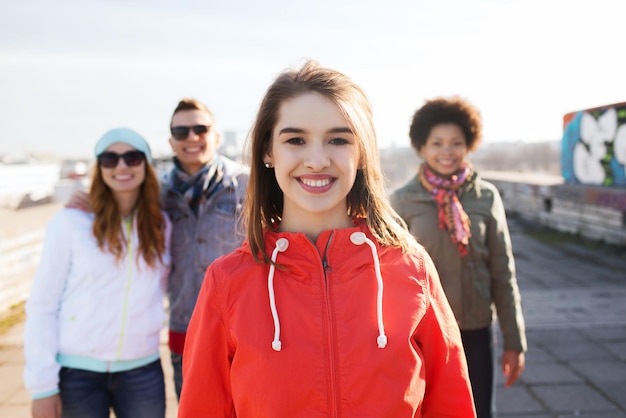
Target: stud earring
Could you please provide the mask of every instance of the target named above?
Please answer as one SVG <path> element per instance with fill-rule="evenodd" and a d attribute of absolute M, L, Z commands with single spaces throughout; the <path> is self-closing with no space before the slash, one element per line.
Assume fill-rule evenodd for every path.
<path fill-rule="evenodd" d="M 270 168 L 272 168 L 272 166 L 270 162 L 266 162 L 265 161 L 264 166 L 269 169 Z"/>

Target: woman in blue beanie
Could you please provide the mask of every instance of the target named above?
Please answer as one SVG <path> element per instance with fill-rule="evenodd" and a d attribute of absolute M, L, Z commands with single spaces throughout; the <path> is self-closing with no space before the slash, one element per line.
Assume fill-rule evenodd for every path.
<path fill-rule="evenodd" d="M 154 169 L 150 163 L 150 148 L 145 139 L 131 129 L 119 128 L 107 132 L 95 145 L 97 163 L 93 171 L 89 196 L 91 212 L 67 208 L 61 209 L 48 224 L 41 260 L 26 307 L 25 349 L 26 365 L 24 374 L 26 386 L 32 394 L 32 416 L 36 418 L 81 417 L 108 417 L 111 407 L 118 418 L 131 417 L 165 417 L 164 379 L 159 356 L 159 337 L 166 320 L 163 304 L 166 281 L 170 266 L 169 243 L 171 228 L 168 218 L 159 208 L 159 183 Z"/>

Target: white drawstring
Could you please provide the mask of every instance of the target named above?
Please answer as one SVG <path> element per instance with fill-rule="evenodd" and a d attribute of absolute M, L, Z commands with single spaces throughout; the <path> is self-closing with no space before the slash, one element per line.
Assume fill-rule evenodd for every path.
<path fill-rule="evenodd" d="M 366 236 L 363 232 L 356 232 L 351 234 L 350 239 L 355 245 L 362 245 L 363 243 L 367 243 L 371 249 L 374 262 L 376 276 L 378 285 L 377 300 L 377 313 L 379 333 L 377 340 L 378 348 L 384 348 L 387 344 L 387 338 L 384 331 L 382 307 L 383 286 L 382 275 L 381 276 L 379 261 L 375 244 L 369 239 Z"/>
<path fill-rule="evenodd" d="M 272 253 L 271 259 L 272 261 L 268 276 L 268 287 L 270 303 L 270 306 L 273 318 L 275 328 L 274 339 L 272 342 L 272 348 L 276 351 L 280 351 L 282 345 L 280 339 L 280 324 L 276 307 L 274 290 L 273 281 L 275 269 L 275 264 L 278 252 L 283 252 L 288 248 L 289 244 L 288 240 L 285 238 L 281 238 L 276 241 L 276 246 Z"/>
<path fill-rule="evenodd" d="M 382 307 L 383 284 L 377 252 L 376 245 L 361 232 L 355 232 L 350 236 L 350 240 L 356 245 L 361 245 L 365 242 L 371 247 L 378 287 L 377 298 L 377 314 L 379 333 L 377 340 L 378 348 L 385 348 L 387 344 L 387 339 L 384 330 Z M 269 270 L 268 277 L 268 288 L 270 304 L 275 329 L 274 338 L 272 342 L 272 348 L 276 351 L 281 351 L 282 345 L 280 338 L 280 324 L 276 307 L 273 281 L 275 270 L 275 265 L 278 252 L 285 252 L 289 246 L 289 241 L 285 238 L 281 238 L 276 241 L 276 246 L 272 253 L 271 259 L 272 263 Z"/>

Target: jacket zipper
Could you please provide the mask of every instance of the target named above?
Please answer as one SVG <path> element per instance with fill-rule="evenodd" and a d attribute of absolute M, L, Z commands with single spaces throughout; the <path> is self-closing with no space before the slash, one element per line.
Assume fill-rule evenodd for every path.
<path fill-rule="evenodd" d="M 125 333 L 129 296 L 132 280 L 133 267 L 132 246 L 132 241 L 131 237 L 133 216 L 131 215 L 130 219 L 126 219 L 125 223 L 127 235 L 127 266 L 128 266 L 123 308 L 122 313 L 122 320 L 118 346 L 116 358 L 119 360 L 121 357 Z"/>
<path fill-rule="evenodd" d="M 331 305 L 330 294 L 330 285 L 328 280 L 327 273 L 332 271 L 332 268 L 328 265 L 327 254 L 333 236 L 332 232 L 327 242 L 322 260 L 325 290 L 325 303 L 327 314 L 328 340 L 329 354 L 330 390 L 331 409 L 334 417 L 338 417 L 339 415 L 337 398 L 339 398 L 336 368 L 336 362 L 334 334 L 334 328 Z"/>

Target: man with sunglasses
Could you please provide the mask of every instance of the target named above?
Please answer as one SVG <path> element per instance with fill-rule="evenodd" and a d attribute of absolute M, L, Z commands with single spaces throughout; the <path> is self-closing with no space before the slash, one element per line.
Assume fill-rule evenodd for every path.
<path fill-rule="evenodd" d="M 170 127 L 171 136 L 169 141 L 174 153 L 174 166 L 162 185 L 162 207 L 168 214 L 173 225 L 172 240 L 172 266 L 168 287 L 170 316 L 169 327 L 169 340 L 176 391 L 179 398 L 182 384 L 182 357 L 186 330 L 207 268 L 215 259 L 234 250 L 241 245 L 244 235 L 239 221 L 248 178 L 248 170 L 241 165 L 217 153 L 220 137 L 216 129 L 213 114 L 205 105 L 193 99 L 182 99 L 173 112 Z"/>

